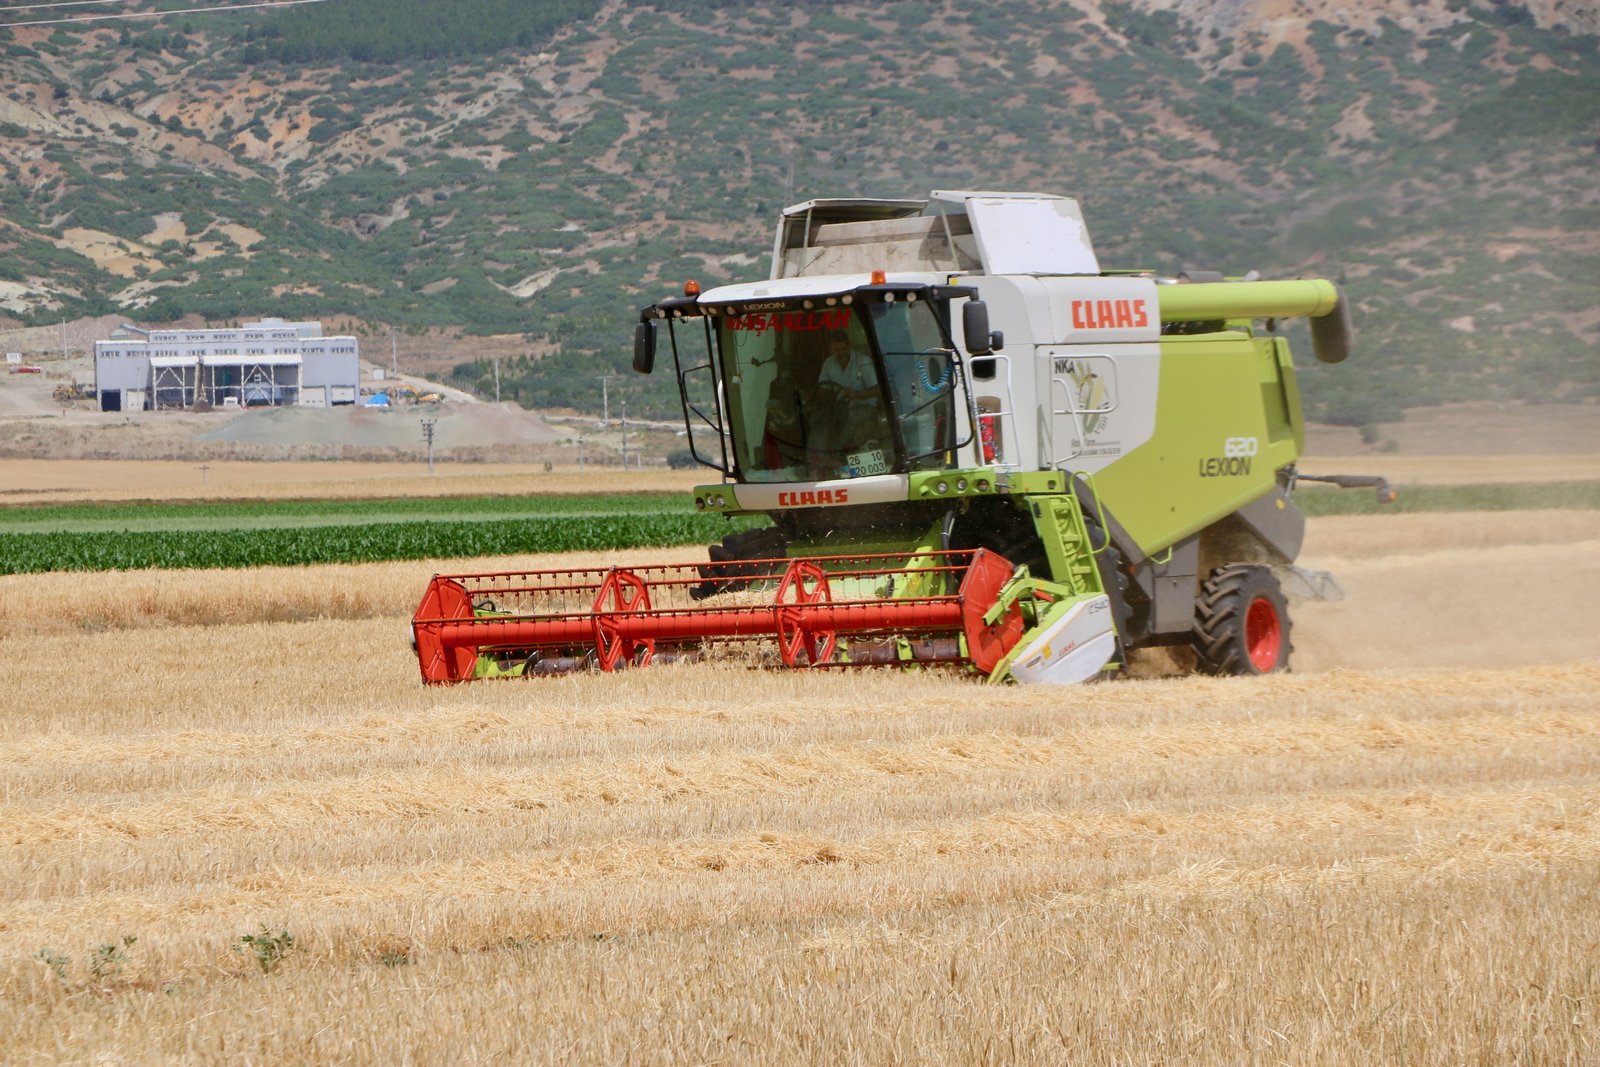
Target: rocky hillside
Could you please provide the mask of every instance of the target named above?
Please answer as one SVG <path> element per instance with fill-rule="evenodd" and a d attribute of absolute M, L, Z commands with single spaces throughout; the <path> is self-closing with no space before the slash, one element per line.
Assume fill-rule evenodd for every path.
<path fill-rule="evenodd" d="M 522 337 L 522 356 L 502 361 L 502 394 L 532 405 L 591 405 L 595 374 L 625 366 L 633 309 L 695 277 L 706 283 L 764 273 L 774 213 L 783 204 L 821 195 L 915 195 L 930 188 L 1031 188 L 1080 195 L 1104 262 L 1172 271 L 1188 266 L 1336 277 L 1358 302 L 1359 359 L 1308 384 L 1321 415 L 1354 425 L 1392 416 L 1402 406 L 1453 400 L 1600 400 L 1600 54 L 1595 1 L 1379 0 L 1359 7 L 1320 0 L 1001 0 L 991 3 L 688 3 L 336 0 L 287 10 L 0 29 L 0 313 L 26 325 L 111 313 L 146 322 L 272 314 Z M 662 382 L 627 381 L 638 410 L 666 410 Z M 487 366 L 463 357 L 458 381 L 488 383 Z"/>

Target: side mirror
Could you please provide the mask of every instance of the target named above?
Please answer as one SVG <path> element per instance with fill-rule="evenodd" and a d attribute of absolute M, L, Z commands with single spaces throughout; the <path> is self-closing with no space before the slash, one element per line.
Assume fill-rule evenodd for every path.
<path fill-rule="evenodd" d="M 657 323 L 653 321 L 642 321 L 636 325 L 634 343 L 633 367 L 636 372 L 647 375 L 652 373 L 655 358 L 657 329 Z"/>
<path fill-rule="evenodd" d="M 986 303 L 976 299 L 967 301 L 963 309 L 963 333 L 965 347 L 969 355 L 982 355 L 990 351 L 993 346 Z"/>

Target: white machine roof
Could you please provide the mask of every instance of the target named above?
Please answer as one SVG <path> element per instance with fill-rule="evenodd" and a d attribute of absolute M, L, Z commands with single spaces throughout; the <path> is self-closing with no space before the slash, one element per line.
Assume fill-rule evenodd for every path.
<path fill-rule="evenodd" d="M 1098 275 L 1101 270 L 1075 200 L 1062 197 L 1022 197 L 1006 196 L 973 196 L 965 202 L 987 274 Z"/>
<path fill-rule="evenodd" d="M 1100 275 L 1101 269 L 1076 199 L 1066 196 L 1025 192 L 965 190 L 934 190 L 927 199 L 832 198 L 810 200 L 784 209 L 775 240 L 771 273 L 774 279 L 853 273 L 878 269 L 893 271 L 941 271 L 951 274 L 1067 276 Z"/>

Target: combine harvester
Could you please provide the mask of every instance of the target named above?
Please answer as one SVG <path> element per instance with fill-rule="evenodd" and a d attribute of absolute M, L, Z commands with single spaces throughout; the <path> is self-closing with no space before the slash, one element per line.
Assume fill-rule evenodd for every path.
<path fill-rule="evenodd" d="M 772 525 L 730 534 L 702 563 L 434 577 L 412 623 L 423 676 L 428 683 L 632 666 L 702 655 L 733 642 L 755 643 L 755 659 L 806 668 L 961 663 L 995 681 L 1074 683 L 1116 672 L 1134 649 L 1183 644 L 1206 674 L 1261 674 L 1286 669 L 1292 647 L 1283 579 L 1326 589 L 1332 580 L 1294 568 L 1306 521 L 1292 501 L 1305 432 L 1293 361 L 1277 320 L 1308 316 L 1316 358 L 1338 364 L 1350 351 L 1349 309 L 1337 286 L 1325 280 L 1266 281 L 1192 272 L 1173 277 L 1101 269 L 1075 199 L 1027 193 L 934 192 L 928 200 L 833 199 L 808 201 L 782 212 L 769 279 L 700 291 L 696 283 L 640 312 L 633 366 L 648 375 L 663 347 L 670 352 L 694 456 L 723 479 L 695 489 L 694 507 L 728 516 L 766 515 Z M 1392 495 L 1380 478 L 1337 476 L 1318 479 Z"/>

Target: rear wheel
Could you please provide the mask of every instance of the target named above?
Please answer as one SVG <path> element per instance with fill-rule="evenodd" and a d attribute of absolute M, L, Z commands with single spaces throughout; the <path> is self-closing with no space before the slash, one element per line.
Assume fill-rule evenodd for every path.
<path fill-rule="evenodd" d="M 1258 675 L 1287 670 L 1292 647 L 1290 640 L 1291 625 L 1281 585 L 1267 566 L 1235 563 L 1215 569 L 1201 588 L 1191 640 L 1199 672 L 1215 675 Z"/>

